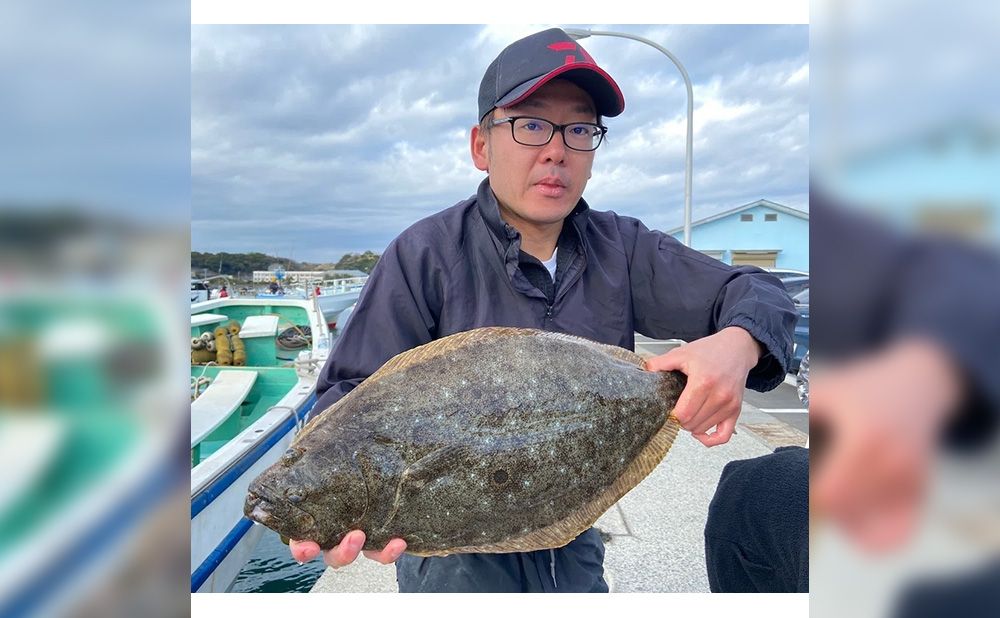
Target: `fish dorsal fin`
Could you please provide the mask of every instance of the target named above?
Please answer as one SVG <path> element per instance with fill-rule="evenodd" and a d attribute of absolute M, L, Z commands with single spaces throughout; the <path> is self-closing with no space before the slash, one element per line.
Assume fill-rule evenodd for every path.
<path fill-rule="evenodd" d="M 434 358 L 445 355 L 455 350 L 477 343 L 501 337 L 520 336 L 530 335 L 533 331 L 529 329 L 506 327 L 485 327 L 458 333 L 441 338 L 403 352 L 392 358 L 371 376 L 369 380 L 377 379 L 385 374 L 404 370 L 410 367 Z"/>
<path fill-rule="evenodd" d="M 573 335 L 525 328 L 507 327 L 484 327 L 454 334 L 411 349 L 392 358 L 370 377 L 369 380 L 376 379 L 384 374 L 404 370 L 409 367 L 469 345 L 502 337 L 535 337 L 574 342 L 605 353 L 619 360 L 645 369 L 645 362 L 640 356 L 626 349 L 593 341 Z"/>
<path fill-rule="evenodd" d="M 597 342 L 581 337 L 567 334 L 544 331 L 527 331 L 535 334 L 535 336 L 578 343 L 590 347 L 595 350 L 605 353 L 616 359 L 635 366 L 645 369 L 646 365 L 644 359 L 639 355 L 624 348 Z"/>
<path fill-rule="evenodd" d="M 308 421 L 302 429 L 295 434 L 292 445 L 296 445 L 308 435 L 319 427 L 323 425 L 322 419 L 328 416 L 335 414 L 336 410 L 341 407 L 346 397 L 346 395 L 318 415 L 313 415 Z"/>

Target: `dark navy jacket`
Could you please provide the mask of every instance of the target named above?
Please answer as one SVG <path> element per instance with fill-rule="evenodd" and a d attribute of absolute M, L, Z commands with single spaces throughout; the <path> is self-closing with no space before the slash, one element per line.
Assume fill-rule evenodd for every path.
<path fill-rule="evenodd" d="M 391 243 L 373 270 L 347 326 L 338 339 L 319 380 L 317 411 L 329 407 L 394 355 L 448 335 L 483 326 L 517 326 L 563 332 L 634 350 L 634 332 L 660 339 L 696 340 L 729 326 L 743 326 L 767 352 L 748 376 L 747 387 L 767 391 L 781 383 L 789 366 L 796 311 L 778 279 L 755 267 L 731 267 L 686 247 L 668 235 L 648 229 L 637 219 L 591 210 L 583 199 L 565 221 L 558 245 L 556 280 L 547 290 L 538 289 L 540 262 L 520 251 L 520 235 L 501 219 L 495 196 L 485 178 L 474 197 L 413 224 Z M 599 535 L 591 529 L 564 548 L 530 554 L 457 556 L 423 559 L 405 555 L 397 565 L 401 590 L 532 590 L 585 591 L 602 588 L 603 547 Z M 501 583 L 500 571 L 510 575 L 508 583 Z"/>

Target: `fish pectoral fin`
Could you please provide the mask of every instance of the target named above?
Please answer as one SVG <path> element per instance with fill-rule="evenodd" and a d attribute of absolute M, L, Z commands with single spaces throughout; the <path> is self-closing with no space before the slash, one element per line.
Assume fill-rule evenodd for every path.
<path fill-rule="evenodd" d="M 448 445 L 430 452 L 405 468 L 403 475 L 408 482 L 412 484 L 422 485 L 449 470 L 455 469 L 456 461 L 462 461 L 468 458 L 468 448 L 463 445 Z"/>

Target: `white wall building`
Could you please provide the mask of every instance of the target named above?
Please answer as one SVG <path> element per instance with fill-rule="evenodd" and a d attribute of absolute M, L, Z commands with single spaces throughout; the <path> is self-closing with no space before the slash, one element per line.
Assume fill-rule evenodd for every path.
<path fill-rule="evenodd" d="M 284 282 L 291 283 L 307 282 L 312 281 L 321 280 L 326 272 L 323 271 L 285 271 L 284 276 Z M 267 270 L 265 271 L 253 271 L 253 283 L 269 283 L 276 280 L 275 271 Z"/>

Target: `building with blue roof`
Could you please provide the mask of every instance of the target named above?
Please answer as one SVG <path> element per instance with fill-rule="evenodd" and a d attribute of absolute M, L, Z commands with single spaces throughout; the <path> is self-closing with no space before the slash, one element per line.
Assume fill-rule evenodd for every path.
<path fill-rule="evenodd" d="M 765 268 L 792 269 L 805 271 L 809 270 L 809 213 L 764 199 L 759 200 L 692 222 L 691 246 L 715 259 L 734 265 L 753 265 Z M 683 226 L 666 231 L 679 240 L 683 240 Z"/>

